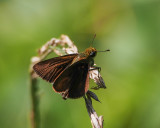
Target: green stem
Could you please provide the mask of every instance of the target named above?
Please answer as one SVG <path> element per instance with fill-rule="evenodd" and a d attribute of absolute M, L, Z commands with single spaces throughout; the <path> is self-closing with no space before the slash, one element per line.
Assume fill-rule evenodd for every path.
<path fill-rule="evenodd" d="M 31 101 L 32 105 L 31 114 L 32 128 L 40 128 L 40 114 L 39 107 L 39 103 L 38 88 L 39 90 L 37 79 L 31 76 L 33 75 L 31 73 L 30 77 L 31 91 L 31 99 L 32 103 Z"/>

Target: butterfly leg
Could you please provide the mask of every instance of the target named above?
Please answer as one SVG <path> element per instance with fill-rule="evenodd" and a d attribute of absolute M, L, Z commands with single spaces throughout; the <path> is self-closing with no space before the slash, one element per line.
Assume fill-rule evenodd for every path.
<path fill-rule="evenodd" d="M 99 73 L 101 71 L 101 67 L 92 66 L 90 70 L 89 68 L 89 71 L 96 70 L 98 70 Z"/>

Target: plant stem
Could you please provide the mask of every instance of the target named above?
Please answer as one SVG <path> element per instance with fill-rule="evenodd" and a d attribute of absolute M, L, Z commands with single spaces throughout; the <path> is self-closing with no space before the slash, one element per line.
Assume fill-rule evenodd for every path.
<path fill-rule="evenodd" d="M 32 124 L 32 128 L 40 128 L 40 118 L 39 103 L 39 99 L 38 92 L 39 86 L 38 88 L 38 83 L 37 79 L 32 76 L 32 72 L 30 75 L 30 82 L 31 94 L 31 98 L 32 102 L 30 103 L 32 103 L 31 118 Z"/>

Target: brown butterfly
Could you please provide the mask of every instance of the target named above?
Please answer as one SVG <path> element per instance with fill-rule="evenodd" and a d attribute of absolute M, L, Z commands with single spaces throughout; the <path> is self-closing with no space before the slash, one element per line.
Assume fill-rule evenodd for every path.
<path fill-rule="evenodd" d="M 38 63 L 33 66 L 34 71 L 42 78 L 47 81 L 51 83 L 53 83 L 53 87 L 54 91 L 62 94 L 63 99 L 72 98 L 78 98 L 83 96 L 88 91 L 89 85 L 89 71 L 92 70 L 100 70 L 100 67 L 95 67 L 94 64 L 94 59 L 93 59 L 96 55 L 97 54 L 97 50 L 95 48 L 91 47 L 88 47 L 84 52 L 77 54 L 79 53 L 65 55 L 63 56 L 57 57 L 42 61 Z M 89 68 L 93 67 L 92 68 L 92 69 Z M 105 50 L 108 51 L 110 50 Z"/>

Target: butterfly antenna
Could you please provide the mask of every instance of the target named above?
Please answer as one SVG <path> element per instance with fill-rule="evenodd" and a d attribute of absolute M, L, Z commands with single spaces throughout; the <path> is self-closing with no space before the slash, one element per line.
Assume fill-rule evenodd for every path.
<path fill-rule="evenodd" d="M 111 50 L 109 49 L 102 51 L 96 51 L 99 52 L 106 52 Z"/>
<path fill-rule="evenodd" d="M 96 35 L 97 34 L 94 34 L 93 39 L 91 43 L 91 47 L 93 47 L 93 43 L 95 39 Z"/>

